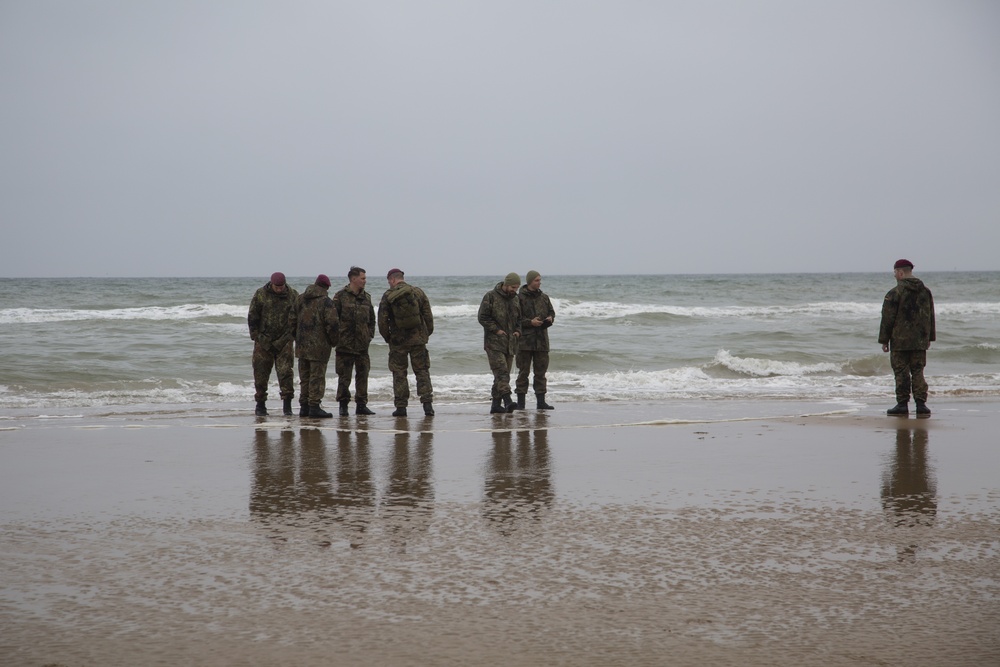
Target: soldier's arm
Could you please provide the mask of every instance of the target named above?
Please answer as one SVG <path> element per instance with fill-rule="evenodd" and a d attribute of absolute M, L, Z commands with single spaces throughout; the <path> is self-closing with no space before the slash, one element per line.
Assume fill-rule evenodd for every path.
<path fill-rule="evenodd" d="M 936 341 L 936 330 L 935 311 L 932 294 L 928 290 L 928 294 L 930 303 L 930 314 L 929 341 Z"/>
<path fill-rule="evenodd" d="M 260 319 L 260 309 L 261 307 L 256 292 L 249 305 L 247 318 L 248 324 L 249 334 L 252 340 L 256 340 L 259 331 Z"/>
<path fill-rule="evenodd" d="M 328 341 L 331 347 L 336 347 L 339 342 L 339 317 L 335 306 L 331 302 L 331 306 L 327 310 L 328 314 L 327 321 L 327 331 L 326 333 Z"/>
<path fill-rule="evenodd" d="M 897 306 L 896 301 L 894 298 L 895 291 L 890 291 L 886 296 L 883 302 L 881 317 L 881 321 L 878 342 L 887 346 L 891 338 L 896 316 Z"/>
<path fill-rule="evenodd" d="M 498 323 L 492 317 L 492 313 L 490 293 L 487 293 L 483 298 L 478 313 L 477 318 L 479 322 L 488 333 L 495 333 L 500 330 Z"/>
<path fill-rule="evenodd" d="M 390 331 L 388 319 L 388 307 L 386 298 L 383 296 L 380 302 L 378 309 L 377 323 L 379 333 L 386 342 L 387 344 L 390 339 Z"/>

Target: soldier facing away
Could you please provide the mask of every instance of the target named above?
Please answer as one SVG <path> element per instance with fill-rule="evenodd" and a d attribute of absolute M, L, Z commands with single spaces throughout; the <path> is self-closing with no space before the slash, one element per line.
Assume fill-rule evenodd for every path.
<path fill-rule="evenodd" d="M 252 361 L 255 388 L 256 416 L 267 416 L 266 403 L 268 385 L 272 368 L 276 369 L 284 415 L 292 415 L 291 401 L 294 395 L 293 354 L 293 345 L 297 324 L 297 309 L 298 293 L 287 284 L 284 273 L 276 272 L 271 275 L 269 282 L 255 292 L 248 310 L 248 324 L 250 337 L 254 342 Z"/>
<path fill-rule="evenodd" d="M 913 263 L 902 258 L 894 264 L 894 275 L 898 284 L 886 294 L 883 302 L 879 338 L 884 352 L 890 352 L 890 361 L 894 374 L 897 405 L 887 410 L 888 415 L 908 416 L 908 404 L 911 393 L 915 401 L 917 415 L 928 415 L 932 413 L 926 405 L 928 386 L 924 377 L 924 368 L 926 364 L 926 351 L 936 339 L 935 313 L 932 294 L 922 281 L 912 276 Z"/>
<path fill-rule="evenodd" d="M 299 299 L 295 353 L 299 360 L 300 392 L 300 416 L 329 418 L 333 415 L 320 407 L 326 385 L 326 373 L 332 348 L 338 343 L 338 324 L 337 313 L 327 293 L 331 284 L 329 277 L 321 273 L 313 284 L 308 287 Z"/>
<path fill-rule="evenodd" d="M 393 376 L 394 410 L 392 416 L 405 418 L 410 393 L 407 375 L 408 362 L 412 364 L 416 382 L 416 388 L 426 416 L 433 416 L 433 393 L 429 370 L 430 358 L 426 345 L 434 329 L 433 317 L 428 299 L 422 290 L 405 282 L 403 270 L 392 268 L 387 275 L 389 287 L 381 298 L 377 315 L 379 333 L 389 345 L 388 367 Z"/>
<path fill-rule="evenodd" d="M 351 396 L 350 389 L 352 371 L 355 379 L 355 414 L 360 415 L 371 415 L 375 414 L 367 407 L 368 397 L 368 382 L 371 366 L 369 354 L 369 345 L 374 336 L 377 322 L 370 294 L 365 290 L 366 273 L 363 268 L 352 266 L 348 273 L 348 284 L 334 295 L 333 302 L 338 315 L 339 329 L 339 339 L 335 354 L 335 366 L 338 377 L 337 398 L 340 416 L 347 416 Z"/>
<path fill-rule="evenodd" d="M 516 359 L 518 374 L 515 386 L 515 392 L 517 396 L 517 409 L 524 409 L 531 367 L 534 366 L 534 376 L 532 384 L 536 397 L 536 408 L 542 410 L 550 410 L 555 408 L 545 402 L 547 388 L 547 371 L 549 364 L 549 347 L 548 329 L 554 322 L 555 312 L 548 295 L 542 292 L 541 287 L 542 277 L 537 271 L 531 270 L 527 272 L 525 284 L 520 288 L 518 296 L 521 312 L 521 332 Z"/>
<path fill-rule="evenodd" d="M 520 282 L 519 274 L 511 272 L 483 297 L 478 313 L 478 320 L 484 331 L 484 347 L 494 380 L 491 389 L 491 413 L 511 412 L 517 407 L 511 399 L 510 372 L 517 349 L 517 342 L 521 332 L 521 313 L 517 293 Z"/>

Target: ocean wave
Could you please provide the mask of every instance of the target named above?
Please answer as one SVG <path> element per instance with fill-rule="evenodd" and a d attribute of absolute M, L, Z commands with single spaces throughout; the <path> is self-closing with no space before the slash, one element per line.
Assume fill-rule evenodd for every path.
<path fill-rule="evenodd" d="M 239 306 L 224 304 L 185 304 L 176 306 L 151 306 L 102 310 L 86 309 L 46 309 L 24 308 L 4 309 L 0 310 L 0 324 L 23 324 L 52 323 L 95 320 L 149 320 L 160 321 L 234 317 L 245 319 L 247 315 L 247 306 Z"/>
<path fill-rule="evenodd" d="M 596 402 L 678 400 L 849 400 L 859 401 L 884 399 L 892 394 L 893 378 L 890 373 L 868 376 L 828 373 L 811 365 L 793 364 L 782 368 L 786 374 L 756 375 L 747 373 L 717 378 L 702 368 L 691 366 L 658 370 L 632 370 L 604 372 L 551 372 L 548 377 L 550 397 L 559 402 Z M 236 382 L 179 381 L 147 382 L 112 388 L 33 390 L 10 386 L 0 387 L 0 409 L 24 410 L 53 409 L 170 404 L 224 406 L 252 405 L 254 393 L 253 381 Z M 435 402 L 442 403 L 488 403 L 492 378 L 488 373 L 433 375 Z M 927 376 L 933 396 L 1000 396 L 1000 373 L 974 373 L 957 375 Z M 369 380 L 369 398 L 377 410 L 392 403 L 392 377 L 378 374 Z M 278 394 L 277 386 L 273 383 L 269 390 L 274 401 Z M 328 377 L 328 385 L 335 385 L 336 377 Z M 328 393 L 326 403 L 333 402 L 332 393 Z"/>
<path fill-rule="evenodd" d="M 852 319 L 878 319 L 882 303 L 860 302 L 823 302 L 776 306 L 772 305 L 746 306 L 681 306 L 677 305 L 563 300 L 553 298 L 552 302 L 559 318 L 597 319 L 601 320 L 653 315 L 704 319 L 753 318 L 776 319 L 787 317 L 798 317 Z M 248 306 L 227 304 L 182 304 L 174 306 L 146 306 L 100 310 L 96 309 L 56 309 L 20 308 L 0 309 L 0 324 L 28 324 L 99 320 L 141 320 L 158 321 L 233 318 L 245 320 Z M 946 302 L 936 304 L 937 315 L 947 317 L 1000 317 L 1000 302 Z M 439 318 L 454 319 L 475 318 L 479 304 L 433 305 L 434 315 Z"/>
<path fill-rule="evenodd" d="M 802 364 L 795 362 L 756 358 L 743 358 L 732 355 L 726 350 L 719 350 L 709 367 L 721 367 L 740 375 L 759 377 L 790 376 L 801 376 L 819 373 L 840 373 L 844 365 L 833 363 Z"/>

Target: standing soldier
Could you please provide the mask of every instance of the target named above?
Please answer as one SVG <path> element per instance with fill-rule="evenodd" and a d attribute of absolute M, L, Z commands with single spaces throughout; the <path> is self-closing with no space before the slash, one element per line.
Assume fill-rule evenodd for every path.
<path fill-rule="evenodd" d="M 434 416 L 432 403 L 433 395 L 429 370 L 431 361 L 426 346 L 434 328 L 433 317 L 428 299 L 421 289 L 407 284 L 402 270 L 393 267 L 387 274 L 389 288 L 382 296 L 378 310 L 378 332 L 389 345 L 388 366 L 393 375 L 394 411 L 391 416 L 406 417 L 408 400 L 410 394 L 407 376 L 408 360 L 412 363 L 418 395 L 423 406 L 425 415 Z"/>
<path fill-rule="evenodd" d="M 537 271 L 531 270 L 526 274 L 526 283 L 521 287 L 518 296 L 521 312 L 521 332 L 516 360 L 519 372 L 516 381 L 517 409 L 524 409 L 530 369 L 534 365 L 533 387 L 539 410 L 550 410 L 555 408 L 545 402 L 547 387 L 546 375 L 549 364 L 549 347 L 548 328 L 554 323 L 555 311 L 548 296 L 541 291 L 541 276 Z"/>
<path fill-rule="evenodd" d="M 484 347 L 494 379 L 491 389 L 491 413 L 512 412 L 516 406 L 511 399 L 510 372 L 517 349 L 517 340 L 521 333 L 521 320 L 520 307 L 517 295 L 520 279 L 517 273 L 511 272 L 483 297 L 478 313 L 478 320 L 484 330 Z"/>
<path fill-rule="evenodd" d="M 297 333 L 295 342 L 296 354 L 299 360 L 300 392 L 300 416 L 329 418 L 333 415 L 320 406 L 325 392 L 327 367 L 333 346 L 337 345 L 338 333 L 337 313 L 328 292 L 331 282 L 326 275 L 320 274 L 313 285 L 308 286 L 299 300 Z"/>
<path fill-rule="evenodd" d="M 256 415 L 264 416 L 268 415 L 266 408 L 267 390 L 272 368 L 276 369 L 284 415 L 292 415 L 291 401 L 294 395 L 293 357 L 293 341 L 295 336 L 297 320 L 296 310 L 298 297 L 297 292 L 286 284 L 285 274 L 276 272 L 271 275 L 269 282 L 255 292 L 248 310 L 248 324 L 250 337 L 255 342 L 252 359 L 255 389 Z"/>
<path fill-rule="evenodd" d="M 898 284 L 886 294 L 883 302 L 879 338 L 883 351 L 890 352 L 890 361 L 894 374 L 897 405 L 887 410 L 888 415 L 908 415 L 908 402 L 912 391 L 915 402 L 917 415 L 930 415 L 931 411 L 926 405 L 928 387 L 923 373 L 926 362 L 926 351 L 936 339 L 935 315 L 932 294 L 922 281 L 912 276 L 913 265 L 909 260 L 901 259 L 894 263 L 894 275 Z"/>
<path fill-rule="evenodd" d="M 337 399 L 339 403 L 339 415 L 348 416 L 352 370 L 355 374 L 355 399 L 357 415 L 371 415 L 375 414 L 367 407 L 368 397 L 368 381 L 370 369 L 369 345 L 374 336 L 376 325 L 376 317 L 370 294 L 364 289 L 366 284 L 366 273 L 364 269 L 352 265 L 348 274 L 349 284 L 335 294 L 333 300 L 339 323 L 339 339 L 336 349 L 335 368 L 338 376 Z"/>

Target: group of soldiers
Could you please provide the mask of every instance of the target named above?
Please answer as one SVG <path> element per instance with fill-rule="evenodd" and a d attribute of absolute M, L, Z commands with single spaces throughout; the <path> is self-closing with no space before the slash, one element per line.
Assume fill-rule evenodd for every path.
<path fill-rule="evenodd" d="M 425 416 L 434 416 L 428 341 L 434 330 L 433 314 L 425 292 L 405 282 L 403 271 L 395 267 L 387 273 L 388 285 L 376 312 L 366 286 L 366 270 L 352 265 L 348 273 L 348 284 L 330 299 L 331 280 L 323 273 L 301 295 L 288 285 L 284 273 L 274 272 L 267 283 L 255 292 L 248 311 L 249 332 L 254 344 L 252 361 L 257 416 L 267 416 L 267 392 L 272 370 L 276 370 L 284 415 L 291 415 L 294 395 L 293 360 L 298 357 L 300 417 L 332 418 L 322 405 L 330 356 L 333 352 L 338 382 L 336 397 L 341 417 L 349 415 L 350 389 L 353 373 L 355 415 L 374 415 L 368 406 L 369 346 L 377 329 L 389 347 L 388 366 L 393 378 L 394 417 L 406 417 L 410 393 L 407 371 L 412 364 L 418 394 Z M 548 330 L 556 316 L 549 297 L 541 291 L 541 274 L 530 270 L 522 287 L 518 273 L 510 273 L 483 297 L 477 318 L 484 330 L 484 346 L 493 376 L 491 414 L 524 409 L 530 374 L 539 410 L 554 409 L 546 401 L 549 348 Z M 515 385 L 517 400 L 513 401 L 509 375 L 515 359 L 519 370 Z"/>
<path fill-rule="evenodd" d="M 431 308 L 424 291 L 405 282 L 403 271 L 395 267 L 387 273 L 388 285 L 376 313 L 366 286 L 366 270 L 352 265 L 346 286 L 329 298 L 330 279 L 323 273 L 300 295 L 287 284 L 284 274 L 277 271 L 254 295 L 248 313 L 249 336 L 255 341 L 252 361 L 257 415 L 267 415 L 266 400 L 271 370 L 276 367 L 284 415 L 292 415 L 293 357 L 299 358 L 300 417 L 333 417 L 321 407 L 329 359 L 334 349 L 339 415 L 348 416 L 351 379 L 354 374 L 356 415 L 374 415 L 368 407 L 369 346 L 376 329 L 389 346 L 388 367 L 393 376 L 394 417 L 406 417 L 410 392 L 407 374 L 408 364 L 412 366 L 419 398 L 426 416 L 434 416 L 428 340 L 435 328 Z M 519 274 L 511 272 L 484 295 L 477 315 L 484 332 L 484 348 L 493 377 L 490 413 L 503 413 L 525 408 L 530 373 L 534 371 L 532 386 L 539 410 L 554 409 L 546 401 L 549 354 L 548 328 L 555 322 L 555 311 L 548 296 L 541 289 L 541 275 L 532 269 L 522 286 Z M 893 265 L 897 285 L 885 295 L 878 342 L 888 352 L 895 379 L 897 405 L 886 411 L 888 415 L 908 416 L 910 395 L 915 399 L 917 416 L 928 416 L 928 388 L 923 372 L 930 343 L 936 339 L 934 304 L 930 290 L 912 274 L 913 263 L 902 258 Z M 510 373 L 516 359 L 518 373 L 512 392 Z"/>

